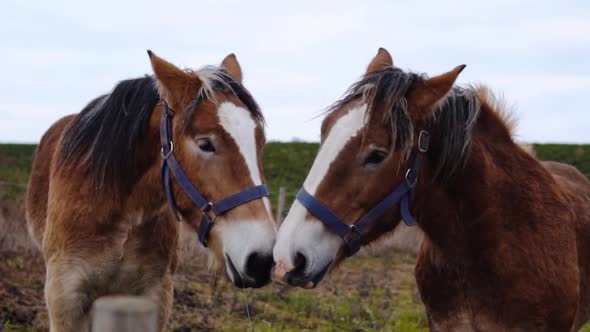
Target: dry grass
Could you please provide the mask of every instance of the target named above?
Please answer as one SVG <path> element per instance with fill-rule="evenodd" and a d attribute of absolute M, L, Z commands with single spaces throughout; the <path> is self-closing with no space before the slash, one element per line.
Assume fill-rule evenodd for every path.
<path fill-rule="evenodd" d="M 424 312 L 417 295 L 412 274 L 414 255 L 393 252 L 399 249 L 413 251 L 411 242 L 388 239 L 382 240 L 383 249 L 373 248 L 369 249 L 378 257 L 372 256 L 370 252 L 347 261 L 316 290 L 286 289 L 273 285 L 257 290 L 238 290 L 223 278 L 217 279 L 215 271 L 209 270 L 205 249 L 196 242 L 195 233 L 183 226 L 181 234 L 183 264 L 175 277 L 175 299 L 171 326 L 174 331 L 208 331 L 212 330 L 243 331 L 252 328 L 257 331 L 289 331 L 312 330 L 335 331 L 378 330 L 401 331 L 426 331 L 426 321 Z M 22 200 L 3 200 L 0 217 L 0 299 L 0 331 L 47 331 L 47 316 L 43 298 L 44 263 L 27 232 L 24 217 L 24 206 Z"/>
<path fill-rule="evenodd" d="M 19 197 L 6 197 L 0 198 L 0 252 L 10 252 L 24 254 L 31 254 L 37 252 L 37 248 L 29 236 L 26 225 L 25 218 L 24 198 L 21 196 Z"/>
<path fill-rule="evenodd" d="M 418 227 L 411 227 L 407 226 L 401 221 L 395 229 L 393 233 L 387 235 L 380 239 L 375 243 L 365 248 L 362 252 L 368 255 L 377 257 L 384 256 L 397 252 L 402 253 L 417 254 L 419 250 L 423 235 L 421 231 Z"/>
<path fill-rule="evenodd" d="M 175 277 L 174 306 L 169 328 L 174 331 L 285 331 L 366 331 L 381 330 L 406 332 L 426 331 L 426 319 L 423 308 L 419 301 L 412 276 L 414 257 L 410 255 L 394 254 L 381 257 L 354 257 L 346 262 L 321 285 L 315 290 L 294 289 L 271 285 L 261 289 L 238 290 L 224 278 L 217 280 L 214 271 L 209 271 L 203 258 L 186 259 Z M 48 322 L 43 296 L 44 265 L 40 256 L 26 256 L 0 253 L 0 331 L 46 331 Z"/>

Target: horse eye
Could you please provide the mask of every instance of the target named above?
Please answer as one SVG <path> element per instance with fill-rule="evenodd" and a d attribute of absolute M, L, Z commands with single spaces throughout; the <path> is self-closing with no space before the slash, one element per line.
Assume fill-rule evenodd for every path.
<path fill-rule="evenodd" d="M 364 164 L 367 165 L 376 165 L 381 163 L 386 158 L 386 154 L 384 151 L 378 150 L 372 150 L 368 155 L 365 160 Z"/>
<path fill-rule="evenodd" d="M 201 138 L 197 140 L 197 144 L 201 151 L 209 153 L 213 153 L 217 151 L 216 150 L 213 144 L 210 139 L 206 138 Z"/>

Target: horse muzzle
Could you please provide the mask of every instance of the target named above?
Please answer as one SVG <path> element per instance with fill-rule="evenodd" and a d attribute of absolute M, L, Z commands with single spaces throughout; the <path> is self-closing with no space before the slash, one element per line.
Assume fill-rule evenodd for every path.
<path fill-rule="evenodd" d="M 304 255 L 298 252 L 295 259 L 295 266 L 291 267 L 283 262 L 278 262 L 273 271 L 273 280 L 279 284 L 285 285 L 287 284 L 291 286 L 300 287 L 307 289 L 315 288 L 324 278 L 332 266 L 333 261 L 329 262 L 316 271 L 313 270 L 307 271 L 307 263 L 308 261 Z"/>
<path fill-rule="evenodd" d="M 232 279 L 234 285 L 239 288 L 259 288 L 264 286 L 270 282 L 271 278 L 271 271 L 274 265 L 274 262 L 272 256 L 259 254 L 255 252 L 248 256 L 243 272 L 240 272 L 236 267 L 229 255 L 225 254 L 226 260 L 226 265 L 229 271 L 230 279 Z"/>

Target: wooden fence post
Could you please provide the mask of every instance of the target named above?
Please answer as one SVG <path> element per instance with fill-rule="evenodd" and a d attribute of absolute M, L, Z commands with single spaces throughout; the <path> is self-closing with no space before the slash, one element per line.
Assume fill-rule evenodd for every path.
<path fill-rule="evenodd" d="M 277 207 L 276 219 L 277 227 L 280 226 L 283 220 L 283 214 L 285 206 L 285 200 L 286 192 L 285 187 L 280 187 L 279 189 L 279 193 Z"/>
<path fill-rule="evenodd" d="M 153 302 L 143 297 L 137 296 L 105 296 L 97 299 L 93 305 L 93 311 L 92 332 L 156 332 L 158 328 L 157 305 Z"/>

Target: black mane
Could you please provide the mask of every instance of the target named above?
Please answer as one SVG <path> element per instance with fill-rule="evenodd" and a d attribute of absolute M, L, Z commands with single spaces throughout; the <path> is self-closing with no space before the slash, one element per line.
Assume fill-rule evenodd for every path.
<path fill-rule="evenodd" d="M 476 89 L 471 87 L 467 88 L 455 86 L 451 92 L 434 113 L 429 125 L 432 135 L 431 142 L 441 142 L 441 144 L 437 144 L 438 149 L 434 149 L 429 153 L 429 157 L 432 161 L 434 166 L 434 179 L 447 180 L 453 176 L 456 170 L 464 165 L 469 155 L 471 146 L 473 129 L 481 111 L 481 101 Z"/>
<path fill-rule="evenodd" d="M 111 93 L 97 98 L 88 104 L 79 114 L 65 131 L 59 156 L 60 167 L 69 164 L 76 164 L 84 174 L 90 176 L 96 189 L 114 190 L 116 193 L 138 177 L 139 162 L 138 149 L 139 142 L 145 137 L 153 110 L 160 99 L 152 78 L 147 76 L 142 78 L 125 80 L 116 85 Z"/>
<path fill-rule="evenodd" d="M 145 160 L 140 160 L 140 143 L 144 140 L 147 133 L 151 116 L 160 98 L 153 78 L 146 76 L 141 78 L 125 80 L 117 84 L 111 93 L 94 99 L 84 108 L 65 131 L 58 160 L 58 167 L 70 165 L 76 166 L 85 175 L 90 177 L 96 190 L 106 190 L 114 195 L 123 194 L 131 188 L 148 166 Z M 206 98 L 214 98 L 214 92 L 228 92 L 233 94 L 243 102 L 257 120 L 264 123 L 262 114 L 257 104 L 246 88 L 223 69 L 205 67 L 214 74 L 206 86 L 195 92 L 196 97 L 182 117 L 186 128 L 198 106 Z M 159 151 L 159 146 L 154 146 L 154 151 Z"/>
<path fill-rule="evenodd" d="M 414 124 L 407 109 L 407 101 L 405 97 L 409 90 L 414 84 L 425 81 L 428 77 L 424 74 L 408 73 L 396 67 L 390 66 L 380 71 L 368 74 L 349 88 L 344 97 L 329 107 L 328 112 L 335 111 L 350 102 L 360 99 L 367 103 L 367 117 L 374 116 L 377 105 L 382 103 L 385 107 L 385 115 L 384 120 L 389 122 L 392 132 L 392 145 L 401 155 L 402 161 L 407 161 L 415 147 L 414 136 Z M 441 147 L 438 151 L 431 151 L 428 156 L 433 162 L 435 178 L 444 180 L 450 178 L 458 167 L 464 164 L 469 152 L 472 130 L 481 109 L 481 104 L 475 88 L 463 88 L 455 86 L 452 91 L 433 114 L 427 126 L 433 134 L 431 142 L 438 141 Z"/>

